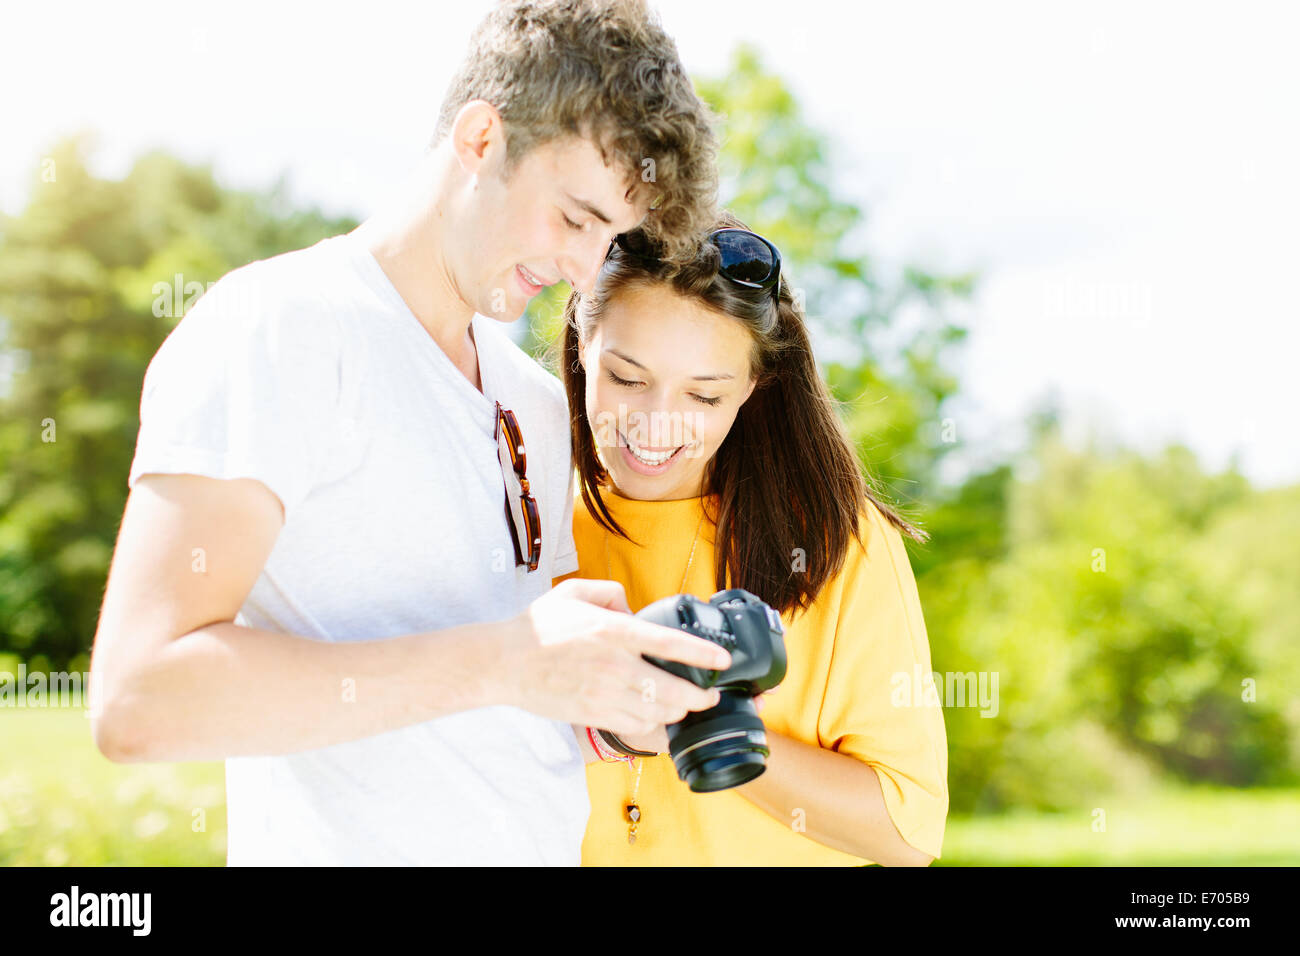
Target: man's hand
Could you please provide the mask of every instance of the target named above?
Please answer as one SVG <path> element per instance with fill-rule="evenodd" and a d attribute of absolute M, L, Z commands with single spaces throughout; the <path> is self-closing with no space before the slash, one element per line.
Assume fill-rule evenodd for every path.
<path fill-rule="evenodd" d="M 669 749 L 669 744 L 666 725 L 661 725 L 649 733 L 632 735 L 624 734 L 619 734 L 619 738 L 632 749 L 651 751 L 658 753 L 667 753 Z M 776 688 L 759 695 L 754 698 L 756 710 L 761 713 L 766 703 L 765 698 L 768 694 L 775 692 Z"/>
<path fill-rule="evenodd" d="M 724 648 L 678 630 L 643 621 L 631 615 L 621 583 L 574 578 L 562 582 L 517 617 L 503 648 L 497 687 L 502 701 L 553 719 L 609 730 L 623 737 L 661 732 L 664 725 L 680 721 L 688 712 L 708 709 L 719 701 L 719 690 L 704 690 L 643 660 L 642 653 L 707 669 L 724 669 L 730 665 L 730 656 Z"/>

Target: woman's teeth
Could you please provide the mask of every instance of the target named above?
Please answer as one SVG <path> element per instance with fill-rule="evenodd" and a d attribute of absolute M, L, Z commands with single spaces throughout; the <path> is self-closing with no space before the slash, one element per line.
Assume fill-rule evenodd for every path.
<path fill-rule="evenodd" d="M 539 286 L 545 286 L 543 282 L 521 265 L 519 266 L 520 270 L 528 281 L 534 285 Z"/>
<path fill-rule="evenodd" d="M 627 446 L 635 458 L 639 461 L 647 465 L 654 466 L 664 463 L 676 453 L 677 448 L 670 451 L 654 453 L 654 452 L 643 451 L 628 442 Z"/>

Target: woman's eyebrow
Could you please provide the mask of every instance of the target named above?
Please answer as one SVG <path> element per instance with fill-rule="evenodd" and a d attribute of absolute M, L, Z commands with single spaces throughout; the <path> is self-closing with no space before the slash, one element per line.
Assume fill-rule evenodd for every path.
<path fill-rule="evenodd" d="M 611 347 L 604 349 L 605 353 L 612 354 L 634 366 L 644 371 L 649 371 L 649 369 L 629 356 L 614 348 Z M 696 375 L 691 378 L 695 381 L 715 381 L 730 380 L 736 377 L 730 373 L 716 373 L 708 375 Z"/>
<path fill-rule="evenodd" d="M 605 349 L 605 353 L 612 354 L 634 366 L 645 371 L 650 371 L 646 367 L 629 356 L 614 348 L 610 347 Z"/>

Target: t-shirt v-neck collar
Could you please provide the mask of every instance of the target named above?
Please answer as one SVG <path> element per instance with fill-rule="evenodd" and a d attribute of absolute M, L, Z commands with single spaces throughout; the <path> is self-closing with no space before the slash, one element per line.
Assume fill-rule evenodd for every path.
<path fill-rule="evenodd" d="M 401 322 L 420 343 L 417 347 L 428 354 L 457 391 L 472 405 L 495 414 L 496 392 L 492 360 L 485 357 L 485 335 L 480 328 L 480 316 L 476 313 L 472 316 L 469 329 L 474 345 L 482 391 L 477 388 L 456 365 L 418 319 L 370 251 L 359 238 L 349 233 L 342 236 L 348 241 L 358 263 L 381 295 L 393 307 Z"/>

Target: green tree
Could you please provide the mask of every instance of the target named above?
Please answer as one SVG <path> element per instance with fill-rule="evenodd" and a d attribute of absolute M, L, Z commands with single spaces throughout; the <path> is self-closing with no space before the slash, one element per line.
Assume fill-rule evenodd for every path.
<path fill-rule="evenodd" d="M 1256 545 L 1246 530 L 1258 498 L 1235 470 L 1206 475 L 1186 448 L 1174 445 L 1149 458 L 1124 449 L 1068 448 L 1048 418 L 1022 460 L 972 478 L 934 511 L 934 561 L 918 579 L 937 671 L 998 673 L 1000 701 L 996 720 L 964 707 L 946 711 L 953 810 L 996 810 L 1018 805 L 1064 810 L 1130 785 L 1152 782 L 1159 774 L 1240 786 L 1286 783 L 1296 778 L 1295 717 L 1281 688 L 1297 674 L 1293 652 L 1282 652 L 1284 576 L 1300 565 L 1294 536 L 1276 547 L 1276 566 L 1253 572 L 1247 555 Z M 1255 679 L 1265 690 L 1252 702 L 1242 693 L 1244 679 Z M 1245 600 L 1239 582 L 1254 575 L 1256 601 Z"/>
<path fill-rule="evenodd" d="M 19 215 L 0 219 L 0 348 L 14 373 L 8 394 L 0 396 L 0 648 L 63 666 L 90 648 L 117 527 L 126 496 L 126 479 L 136 440 L 141 382 L 151 356 L 201 291 L 231 269 L 351 229 L 356 222 L 292 209 L 284 180 L 264 193 L 219 187 L 209 167 L 189 165 L 160 152 L 142 156 L 120 182 L 98 178 L 86 168 L 94 138 L 81 134 L 56 143 L 32 184 L 30 202 Z"/>

